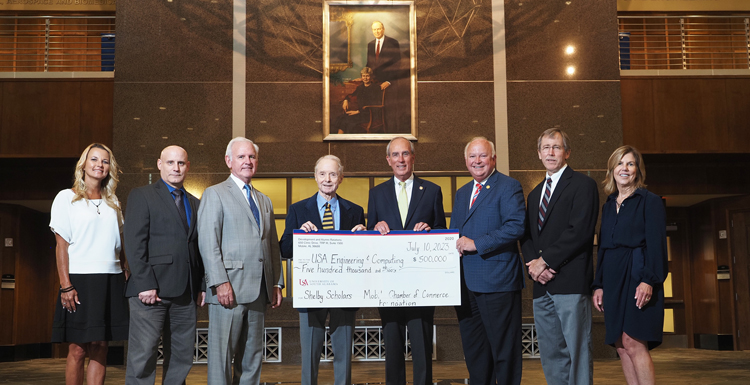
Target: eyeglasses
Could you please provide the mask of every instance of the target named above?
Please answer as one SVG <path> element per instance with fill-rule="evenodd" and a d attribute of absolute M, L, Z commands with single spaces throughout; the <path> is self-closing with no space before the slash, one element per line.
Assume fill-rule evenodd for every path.
<path fill-rule="evenodd" d="M 548 145 L 546 145 L 541 148 L 541 151 L 545 153 L 549 153 L 551 151 L 549 150 L 554 150 L 556 152 L 562 151 L 563 149 L 561 146 L 557 145 L 552 146 Z"/>

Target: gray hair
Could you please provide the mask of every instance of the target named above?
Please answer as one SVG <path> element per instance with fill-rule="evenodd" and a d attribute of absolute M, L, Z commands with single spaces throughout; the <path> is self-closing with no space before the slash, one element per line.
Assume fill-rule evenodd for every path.
<path fill-rule="evenodd" d="M 252 141 L 244 137 L 234 137 L 228 144 L 226 149 L 225 156 L 229 156 L 231 159 L 232 153 L 232 148 L 233 144 L 241 142 L 247 142 L 251 143 L 254 147 L 257 158 L 259 152 L 259 148 L 257 144 L 256 144 Z"/>
<path fill-rule="evenodd" d="M 389 158 L 390 154 L 390 148 L 392 143 L 396 140 L 402 139 L 407 141 L 410 145 L 410 149 L 412 154 L 415 154 L 415 150 L 414 143 L 403 137 L 396 137 L 392 139 L 391 139 L 388 144 L 386 150 L 386 154 Z"/>
<path fill-rule="evenodd" d="M 324 155 L 317 160 L 314 168 L 315 174 L 317 174 L 318 168 L 319 163 L 324 160 L 332 160 L 336 162 L 338 166 L 338 173 L 339 177 L 343 177 L 343 173 L 344 169 L 343 165 L 341 162 L 340 158 L 334 155 Z"/>
<path fill-rule="evenodd" d="M 544 137 L 554 138 L 555 134 L 559 134 L 562 138 L 565 151 L 567 152 L 571 150 L 569 142 L 569 138 L 567 134 L 559 128 L 554 127 L 546 130 L 539 136 L 537 143 L 539 152 L 541 149 L 541 142 Z"/>
<path fill-rule="evenodd" d="M 464 151 L 464 155 L 466 159 L 468 156 L 468 149 L 472 143 L 476 142 L 477 141 L 484 141 L 489 143 L 491 147 L 492 152 L 492 156 L 495 157 L 496 156 L 496 152 L 494 143 L 486 138 L 481 136 L 478 136 L 473 138 L 466 144 Z"/>

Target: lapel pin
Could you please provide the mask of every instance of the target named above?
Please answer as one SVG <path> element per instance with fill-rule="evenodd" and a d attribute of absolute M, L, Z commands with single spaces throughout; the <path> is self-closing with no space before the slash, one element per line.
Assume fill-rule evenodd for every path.
<path fill-rule="evenodd" d="M 492 187 L 488 185 L 487 184 L 486 189 L 490 189 Z"/>
<path fill-rule="evenodd" d="M 422 186 L 420 186 L 419 189 L 422 190 L 425 188 Z"/>

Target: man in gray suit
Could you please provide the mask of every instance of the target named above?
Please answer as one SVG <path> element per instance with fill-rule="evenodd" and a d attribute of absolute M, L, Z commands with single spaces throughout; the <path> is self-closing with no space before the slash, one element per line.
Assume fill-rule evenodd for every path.
<path fill-rule="evenodd" d="M 196 220 L 199 203 L 198 199 L 185 191 L 183 185 L 189 166 L 187 151 L 177 146 L 169 146 L 162 151 L 157 163 L 161 179 L 152 184 L 134 189 L 128 196 L 124 234 L 124 246 L 132 272 L 126 288 L 126 295 L 129 299 L 131 328 L 127 361 L 126 384 L 155 384 L 157 352 L 160 336 L 163 332 L 164 363 L 162 383 L 167 384 L 183 384 L 192 366 L 196 324 L 196 302 L 202 306 L 205 294 L 203 265 L 198 249 L 198 237 L 196 229 Z"/>
<path fill-rule="evenodd" d="M 268 197 L 252 187 L 251 180 L 256 173 L 258 162 L 258 146 L 246 138 L 238 137 L 231 140 L 227 146 L 225 161 L 232 174 L 227 180 L 205 189 L 198 215 L 199 245 L 205 268 L 207 292 L 206 300 L 209 309 L 208 384 L 259 384 L 263 354 L 264 319 L 267 303 L 271 303 L 273 308 L 280 306 L 282 299 L 283 276 L 281 272 L 280 253 L 272 205 Z M 235 367 L 232 374 L 232 360 Z"/>

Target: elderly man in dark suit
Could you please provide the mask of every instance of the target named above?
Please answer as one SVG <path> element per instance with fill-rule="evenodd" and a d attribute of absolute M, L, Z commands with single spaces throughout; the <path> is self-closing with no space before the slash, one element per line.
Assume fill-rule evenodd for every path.
<path fill-rule="evenodd" d="M 274 309 L 282 304 L 283 275 L 281 271 L 280 254 L 272 204 L 270 199 L 252 186 L 251 180 L 258 168 L 258 145 L 243 137 L 236 137 L 229 142 L 225 156 L 225 161 L 231 173 L 228 179 L 205 190 L 198 215 L 199 245 L 206 273 L 207 296 L 206 301 L 209 305 L 208 383 L 212 385 L 224 384 L 259 385 L 263 353 L 265 310 L 269 301 Z"/>
<path fill-rule="evenodd" d="M 322 230 L 345 230 L 358 231 L 365 230 L 365 220 L 363 208 L 335 194 L 343 178 L 343 166 L 339 158 L 333 155 L 326 155 L 318 159 L 315 166 L 315 179 L 320 190 L 311 197 L 291 205 L 287 214 L 285 231 L 280 242 L 283 258 L 293 258 L 293 230 L 298 228 L 307 232 Z M 301 385 L 317 385 L 319 363 L 325 340 L 325 326 L 326 318 L 330 314 L 331 343 L 334 355 L 334 385 L 351 385 L 351 367 L 352 345 L 356 308 L 311 308 L 300 310 L 300 338 L 302 362 Z"/>
<path fill-rule="evenodd" d="M 460 237 L 455 245 L 462 258 L 462 304 L 456 308 L 465 358 L 472 385 L 507 384 L 520 384 L 522 369 L 521 292 L 524 285 L 522 265 L 516 242 L 524 235 L 525 206 L 522 188 L 519 182 L 495 170 L 496 158 L 494 144 L 485 138 L 479 137 L 470 140 L 465 149 L 466 165 L 474 180 L 466 184 L 457 191 L 451 219 L 451 228 L 458 229 Z"/>
<path fill-rule="evenodd" d="M 386 111 L 386 126 L 387 132 L 398 132 L 398 124 L 399 106 L 398 99 L 399 97 L 398 80 L 404 77 L 401 68 L 401 61 L 402 55 L 399 42 L 395 39 L 385 35 L 385 28 L 382 22 L 375 20 L 372 24 L 372 29 L 375 39 L 369 42 L 367 48 L 367 60 L 366 67 L 372 68 L 376 84 L 380 82 L 380 88 L 385 91 Z"/>
<path fill-rule="evenodd" d="M 593 241 L 598 214 L 599 204 L 597 184 L 593 179 L 575 171 L 566 164 L 571 151 L 567 134 L 559 128 L 545 130 L 538 138 L 538 155 L 547 172 L 545 180 L 537 185 L 528 196 L 527 227 L 522 249 L 530 277 L 534 280 L 533 307 L 542 365 L 548 384 L 562 385 L 575 384 L 593 384 L 593 369 L 591 333 L 591 285 L 593 278 Z"/>
<path fill-rule="evenodd" d="M 391 140 L 387 147 L 386 160 L 393 170 L 394 177 L 370 190 L 368 206 L 368 229 L 374 229 L 385 235 L 392 230 L 428 231 L 432 229 L 444 229 L 446 225 L 441 188 L 433 183 L 413 176 L 415 155 L 413 143 L 403 138 L 399 137 Z M 415 385 L 427 385 L 432 383 L 432 344 L 434 307 L 404 307 L 400 308 L 379 308 L 385 337 L 386 353 L 386 385 L 404 385 L 406 380 L 404 356 L 405 336 L 405 327 L 408 327 L 413 361 L 413 381 Z"/>
<path fill-rule="evenodd" d="M 161 180 L 147 186 L 134 189 L 128 197 L 124 233 L 124 247 L 132 271 L 125 293 L 129 299 L 131 328 L 127 361 L 126 384 L 155 384 L 158 338 L 163 334 L 164 363 L 163 368 L 163 384 L 183 384 L 192 366 L 196 324 L 196 303 L 202 306 L 205 293 L 203 277 L 204 271 L 198 248 L 198 237 L 196 226 L 199 200 L 184 190 L 183 183 L 190 166 L 186 150 L 176 146 L 169 146 L 162 151 L 156 165 L 160 171 Z"/>

